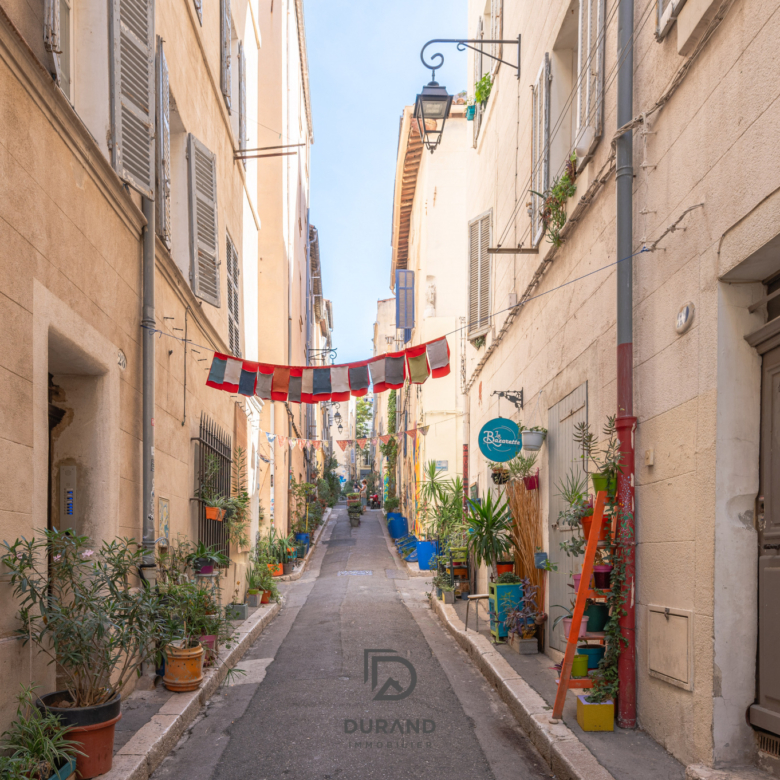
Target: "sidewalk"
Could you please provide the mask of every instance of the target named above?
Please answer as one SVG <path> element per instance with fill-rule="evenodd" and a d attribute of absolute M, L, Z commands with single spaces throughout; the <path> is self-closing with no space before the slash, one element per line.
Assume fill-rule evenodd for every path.
<path fill-rule="evenodd" d="M 249 617 L 244 621 L 233 621 L 237 631 L 237 644 L 230 650 L 223 650 L 219 655 L 214 666 L 204 670 L 204 681 L 198 690 L 188 693 L 175 693 L 168 691 L 160 681 L 154 690 L 136 690 L 122 702 L 122 718 L 116 725 L 114 745 L 114 758 L 112 770 L 101 777 L 107 780 L 147 780 L 177 743 L 224 680 L 229 670 L 236 665 L 282 608 L 281 602 L 249 609 Z M 292 575 L 276 578 L 280 583 L 298 580 L 306 569 L 332 515 L 332 510 L 328 509 L 302 564 Z"/>

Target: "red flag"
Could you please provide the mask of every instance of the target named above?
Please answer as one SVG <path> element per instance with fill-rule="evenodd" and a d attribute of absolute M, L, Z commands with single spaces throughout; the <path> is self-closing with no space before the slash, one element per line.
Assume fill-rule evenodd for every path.
<path fill-rule="evenodd" d="M 367 438 L 360 438 L 356 440 L 356 441 L 359 448 L 362 449 L 364 448 L 367 442 Z"/>
<path fill-rule="evenodd" d="M 412 440 L 415 441 L 416 439 L 417 433 L 417 429 L 411 429 L 413 430 L 408 430 L 406 431 L 407 435 L 409 435 Z"/>
<path fill-rule="evenodd" d="M 379 437 L 382 442 L 382 443 L 387 444 L 391 438 L 391 434 L 387 434 Z"/>
<path fill-rule="evenodd" d="M 320 449 L 322 445 L 322 441 L 320 440 L 314 440 L 313 439 L 312 444 L 314 446 L 315 450 L 319 450 Z"/>
<path fill-rule="evenodd" d="M 347 446 L 351 444 L 351 440 L 337 440 L 338 445 L 341 447 L 342 451 L 346 450 Z"/>

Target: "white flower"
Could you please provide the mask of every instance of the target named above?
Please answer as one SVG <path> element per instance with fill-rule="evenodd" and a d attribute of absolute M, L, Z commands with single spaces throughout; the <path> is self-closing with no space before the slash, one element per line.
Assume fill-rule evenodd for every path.
<path fill-rule="evenodd" d="M 58 554 L 53 557 L 53 561 L 56 562 L 60 560 L 62 556 L 60 555 L 62 554 Z"/>
<path fill-rule="evenodd" d="M 94 556 L 94 550 L 84 550 L 81 554 L 82 558 L 86 558 L 84 559 L 90 558 L 93 554 Z"/>

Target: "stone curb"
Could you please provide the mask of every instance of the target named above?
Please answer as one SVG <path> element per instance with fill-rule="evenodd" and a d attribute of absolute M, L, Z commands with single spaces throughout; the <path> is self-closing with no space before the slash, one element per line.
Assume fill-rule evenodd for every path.
<path fill-rule="evenodd" d="M 281 603 L 277 602 L 268 609 L 259 609 L 237 628 L 238 643 L 231 650 L 220 653 L 215 666 L 204 671 L 204 681 L 199 689 L 192 692 L 175 694 L 114 756 L 112 769 L 101 777 L 107 780 L 147 780 L 177 743 L 185 731 L 194 721 L 201 709 L 216 692 L 231 668 L 242 658 L 265 628 L 280 611 Z M 332 514 L 330 507 L 300 570 L 276 581 L 290 581 L 299 579 L 305 570 Z"/>
<path fill-rule="evenodd" d="M 433 610 L 458 643 L 471 657 L 477 667 L 498 692 L 520 725 L 549 766 L 558 780 L 614 780 L 613 775 L 605 769 L 588 749 L 564 723 L 550 724 L 551 710 L 544 699 L 506 662 L 487 638 L 475 632 L 465 633 L 464 626 L 453 606 L 444 604 L 439 600 L 432 597 L 431 602 Z M 722 780 L 706 776 L 703 780 Z"/>
<path fill-rule="evenodd" d="M 305 571 L 326 526 L 331 516 L 333 509 L 329 507 L 323 515 L 323 521 L 316 533 L 316 537 L 311 544 L 309 550 L 304 559 L 303 566 L 297 571 L 289 575 L 284 575 L 275 579 L 276 582 L 288 582 L 298 580 Z"/>
<path fill-rule="evenodd" d="M 230 650 L 219 654 L 216 666 L 204 671 L 204 681 L 199 689 L 192 692 L 175 694 L 114 756 L 112 769 L 101 777 L 107 780 L 147 780 L 177 743 L 185 731 L 192 723 L 202 708 L 217 690 L 227 674 L 250 648 L 257 638 L 281 609 L 281 604 L 277 602 L 270 609 L 258 610 L 237 628 L 238 643 Z"/>
<path fill-rule="evenodd" d="M 704 765 L 689 765 L 686 769 L 685 776 L 686 780 L 769 780 L 773 776 L 766 773 L 755 767 L 740 767 L 731 769 L 717 770 Z"/>
<path fill-rule="evenodd" d="M 408 562 L 399 556 L 394 542 L 389 535 L 387 528 L 387 517 L 384 513 L 382 523 L 380 523 L 384 535 L 392 553 L 399 559 L 405 570 L 410 577 L 423 577 L 432 576 L 430 571 L 420 571 L 418 562 Z"/>

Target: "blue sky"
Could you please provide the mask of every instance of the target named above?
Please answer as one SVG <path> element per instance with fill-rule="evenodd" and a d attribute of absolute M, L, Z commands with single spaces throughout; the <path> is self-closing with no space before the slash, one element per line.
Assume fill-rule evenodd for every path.
<path fill-rule="evenodd" d="M 374 0 L 305 0 L 304 5 L 315 143 L 312 148 L 310 214 L 319 234 L 325 296 L 333 301 L 335 329 L 333 343 L 338 349 L 338 364 L 370 357 L 377 300 L 393 296 L 389 288 L 392 202 L 400 115 L 405 105 L 411 105 L 422 86 L 430 80 L 430 72 L 420 62 L 419 51 L 429 39 L 465 37 L 467 24 L 467 0 L 396 0 L 387 3 Z M 435 76 L 452 95 L 466 88 L 467 54 L 457 52 L 454 43 L 442 46 L 446 64 Z"/>

